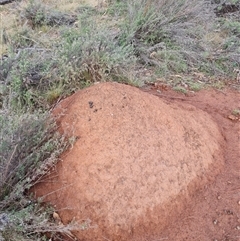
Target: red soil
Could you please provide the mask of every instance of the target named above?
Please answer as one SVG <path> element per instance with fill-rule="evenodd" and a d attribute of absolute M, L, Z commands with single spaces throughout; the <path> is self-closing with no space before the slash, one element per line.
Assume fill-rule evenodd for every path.
<path fill-rule="evenodd" d="M 238 118 L 232 115 L 231 111 L 240 107 L 240 93 L 232 90 L 219 91 L 215 90 L 204 90 L 189 96 L 182 95 L 162 87 L 160 94 L 155 87 L 145 88 L 141 91 L 127 86 L 122 87 L 118 84 L 104 84 L 86 89 L 63 101 L 61 105 L 55 110 L 55 115 L 66 111 L 60 119 L 61 129 L 79 136 L 72 149 L 63 155 L 63 161 L 58 164 L 56 170 L 39 185 L 34 188 L 38 196 L 45 195 L 45 201 L 49 201 L 56 206 L 63 222 L 68 224 L 74 217 L 77 221 L 90 218 L 93 226 L 97 223 L 98 227 L 85 231 L 79 231 L 75 233 L 80 240 L 143 241 L 172 240 L 176 241 L 191 240 L 206 241 L 210 240 L 223 241 L 240 241 L 240 123 Z M 154 95 L 160 96 L 159 100 Z M 148 92 L 153 95 L 143 93 Z"/>
<path fill-rule="evenodd" d="M 146 88 L 143 90 L 173 102 L 182 102 L 190 104 L 209 113 L 218 125 L 225 140 L 224 155 L 225 164 L 224 169 L 216 178 L 214 182 L 208 184 L 198 191 L 188 204 L 185 210 L 180 215 L 173 219 L 171 223 L 161 234 L 158 238 L 147 240 L 196 241 L 240 241 L 240 120 L 240 116 L 234 119 L 231 112 L 235 109 L 240 109 L 240 94 L 237 90 L 226 89 L 221 91 L 209 89 L 198 92 L 187 96 L 168 90 L 158 93 L 157 88 Z"/>

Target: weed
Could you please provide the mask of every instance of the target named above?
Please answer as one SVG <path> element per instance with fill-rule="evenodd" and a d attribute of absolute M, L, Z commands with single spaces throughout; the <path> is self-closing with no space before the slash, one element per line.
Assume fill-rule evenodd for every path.
<path fill-rule="evenodd" d="M 64 81 L 70 81 L 72 87 L 85 85 L 87 83 L 91 83 L 111 79 L 111 76 L 123 75 L 125 70 L 135 63 L 134 62 L 133 51 L 130 45 L 121 46 L 114 40 L 114 36 L 108 29 L 98 27 L 92 22 L 82 22 L 80 31 L 73 31 L 65 30 L 63 33 L 63 40 L 59 46 L 58 50 L 59 56 L 59 68 L 61 79 Z"/>
<path fill-rule="evenodd" d="M 189 89 L 196 92 L 202 89 L 203 88 L 203 84 L 202 84 L 195 82 L 190 82 L 189 84 L 188 82 L 189 88 Z"/>
<path fill-rule="evenodd" d="M 240 115 L 240 109 L 233 109 L 232 112 L 233 115 L 238 116 Z"/>
<path fill-rule="evenodd" d="M 31 47 L 20 49 L 18 54 L 18 58 L 11 67 L 8 73 L 7 83 L 9 84 L 8 89 L 12 94 L 10 100 L 11 104 L 17 108 L 28 108 L 33 109 L 37 107 L 47 108 L 62 95 L 66 95 L 74 92 L 78 89 L 88 86 L 94 82 L 110 80 L 117 80 L 121 79 L 128 82 L 129 70 L 135 63 L 135 59 L 132 46 L 128 45 L 121 46 L 115 38 L 115 35 L 105 27 L 96 25 L 93 19 L 80 18 L 80 27 L 72 29 L 66 28 L 60 28 L 60 36 L 61 40 L 50 49 Z"/>
<path fill-rule="evenodd" d="M 214 88 L 222 90 L 220 89 L 222 89 L 226 86 L 224 82 L 220 81 L 215 81 L 215 82 L 211 84 Z"/>
<path fill-rule="evenodd" d="M 173 87 L 173 90 L 184 94 L 187 94 L 187 90 L 183 87 L 181 86 L 180 86 Z"/>
<path fill-rule="evenodd" d="M 6 240 L 25 240 L 32 237 L 35 240 L 39 240 L 43 233 L 51 232 L 56 233 L 59 227 L 50 223 L 49 218 L 50 212 L 36 203 L 32 203 L 26 192 L 31 188 L 31 186 L 37 183 L 40 177 L 46 174 L 57 162 L 60 154 L 68 147 L 68 141 L 56 131 L 57 129 L 54 121 L 50 119 L 48 115 L 37 112 L 30 114 L 29 113 L 23 114 L 10 111 L 2 108 L 0 118 L 0 195 L 0 212 L 5 214 L 4 219 L 7 223 L 2 227 L 2 237 Z M 1 224 L 3 223 L 1 219 Z"/>
<path fill-rule="evenodd" d="M 46 100 L 43 104 L 40 100 L 42 99 L 41 96 L 51 85 L 49 77 L 49 72 L 50 68 L 53 64 L 53 60 L 51 58 L 51 53 L 45 49 L 29 48 L 25 49 L 21 50 L 20 49 L 17 57 L 12 61 L 11 68 L 7 71 L 7 76 L 4 82 L 8 90 L 9 94 L 9 101 L 13 107 L 17 109 L 19 108 L 34 109 L 38 105 L 39 107 L 47 104 Z"/>
<path fill-rule="evenodd" d="M 126 2 L 122 1 L 114 1 L 114 2 L 109 4 L 107 11 L 107 13 L 113 17 L 118 17 L 116 18 L 120 17 L 125 16 L 123 15 L 127 13 L 127 6 Z"/>
<path fill-rule="evenodd" d="M 63 87 L 61 86 L 57 86 L 59 87 L 54 87 L 46 92 L 46 99 L 47 101 L 50 105 L 55 103 L 57 99 L 58 100 L 60 98 L 63 92 Z"/>
<path fill-rule="evenodd" d="M 182 73 L 187 72 L 188 68 L 188 66 L 186 60 L 185 61 L 184 57 L 178 49 L 174 50 L 174 48 L 166 48 L 168 49 L 161 50 L 155 53 L 154 58 L 159 62 L 159 66 L 157 69 L 158 74 L 159 74 L 162 76 L 166 76 L 171 73 Z"/>
<path fill-rule="evenodd" d="M 54 209 L 50 206 L 51 207 L 35 202 L 29 201 L 27 205 L 19 210 L 13 210 L 7 213 L 4 213 L 5 224 L 1 231 L 2 237 L 7 241 L 22 241 L 29 240 L 46 241 L 50 239 L 59 240 L 66 240 L 66 238 L 72 240 L 76 240 L 71 232 L 77 230 L 82 230 L 90 228 L 90 221 L 88 220 L 84 221 L 81 223 L 72 222 L 64 226 L 62 223 L 55 223 L 53 219 Z"/>
<path fill-rule="evenodd" d="M 42 4 L 37 1 L 31 1 L 30 3 L 23 12 L 23 14 L 22 14 L 25 18 L 29 20 L 30 25 L 34 28 L 39 27 L 45 25 L 53 26 L 68 25 L 72 25 L 76 20 L 76 16 L 72 16 L 68 14 L 62 13 L 61 12 L 50 9 L 46 6 Z"/>
<path fill-rule="evenodd" d="M 22 188 L 27 189 L 33 179 L 34 180 L 44 173 L 44 170 L 39 167 L 43 164 L 45 169 L 56 161 L 57 156 L 63 149 L 65 145 L 63 139 L 59 137 L 57 133 L 55 134 L 56 127 L 52 121 L 52 123 L 48 121 L 48 117 L 44 114 L 37 113 L 29 114 L 18 114 L 5 110 L 1 110 L 0 127 L 0 136 L 1 140 L 0 151 L 0 157 L 1 163 L 0 167 L 1 171 L 0 180 L 0 185 L 1 189 L 0 198 L 1 203 L 0 208 L 4 207 L 3 203 L 9 204 L 16 198 L 10 197 L 18 194 L 20 190 L 14 190 L 14 188 L 18 188 L 19 184 L 22 183 Z M 9 197 L 7 201 L 6 200 L 7 195 Z"/>
<path fill-rule="evenodd" d="M 23 27 L 23 28 L 19 30 L 12 36 L 11 41 L 11 46 L 13 49 L 26 48 L 32 47 L 34 46 L 36 42 L 34 40 L 32 36 L 33 35 L 33 31 L 27 27 Z"/>

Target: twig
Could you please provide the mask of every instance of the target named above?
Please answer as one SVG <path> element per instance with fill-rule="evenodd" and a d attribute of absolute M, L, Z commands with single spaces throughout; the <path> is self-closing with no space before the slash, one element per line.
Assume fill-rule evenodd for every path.
<path fill-rule="evenodd" d="M 42 199 L 46 198 L 48 196 L 60 191 L 69 187 L 70 185 L 71 187 L 74 183 L 67 185 L 58 189 L 48 193 L 40 197 Z"/>
<path fill-rule="evenodd" d="M 14 149 L 8 162 L 5 169 L 3 180 L 5 180 L 7 176 L 8 170 L 9 167 L 13 157 L 17 149 L 18 143 L 14 148 Z"/>
<path fill-rule="evenodd" d="M 51 49 L 39 48 L 32 48 L 28 47 L 30 48 L 21 48 L 17 49 L 17 51 L 21 51 L 25 50 L 34 51 L 34 50 L 39 51 L 51 51 Z"/>

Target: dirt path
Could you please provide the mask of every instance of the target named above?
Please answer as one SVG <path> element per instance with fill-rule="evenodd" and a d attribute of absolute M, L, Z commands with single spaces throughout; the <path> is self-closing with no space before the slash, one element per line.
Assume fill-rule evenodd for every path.
<path fill-rule="evenodd" d="M 209 113 L 218 124 L 226 141 L 224 153 L 225 161 L 225 167 L 223 172 L 219 174 L 214 182 L 206 186 L 196 194 L 189 206 L 180 216 L 173 220 L 171 225 L 162 232 L 159 237 L 149 237 L 149 240 L 166 240 L 183 241 L 187 240 L 206 241 L 240 241 L 240 124 L 239 120 L 232 120 L 231 112 L 235 109 L 240 109 L 240 93 L 232 90 L 225 90 L 221 91 L 215 90 L 203 90 L 191 96 L 187 96 L 168 90 L 164 90 L 161 86 L 157 88 L 153 87 L 145 87 L 143 90 L 166 99 L 170 102 L 186 102 L 195 106 Z"/>

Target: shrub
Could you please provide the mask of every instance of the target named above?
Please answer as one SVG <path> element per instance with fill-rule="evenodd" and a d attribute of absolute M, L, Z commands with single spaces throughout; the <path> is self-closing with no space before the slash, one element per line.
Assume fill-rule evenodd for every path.
<path fill-rule="evenodd" d="M 210 40 L 205 38 L 209 33 L 214 32 L 216 27 L 215 16 L 213 6 L 206 1 L 189 0 L 169 1 L 162 0 L 160 1 L 140 0 L 142 1 L 126 1 L 121 4 L 127 5 L 127 10 L 123 15 L 125 20 L 120 24 L 121 32 L 118 38 L 120 44 L 130 44 L 134 47 L 135 53 L 141 63 L 155 66 L 160 69 L 160 74 L 164 71 L 165 75 L 178 72 L 183 72 L 188 73 L 194 70 L 204 71 L 210 75 L 225 74 L 228 67 L 232 72 L 231 62 L 228 55 L 221 56 L 217 55 L 216 46 L 211 46 Z M 234 24 L 234 28 L 236 32 L 237 24 Z"/>
<path fill-rule="evenodd" d="M 13 58 L 8 58 L 11 64 L 7 70 L 6 78 L 3 82 L 7 91 L 8 95 L 7 99 L 9 104 L 16 109 L 28 109 L 28 111 L 34 110 L 37 106 L 46 110 L 49 106 L 43 95 L 51 86 L 51 74 L 50 70 L 53 65 L 52 55 L 52 51 L 42 48 L 27 48 L 25 49 L 20 49 L 17 55 Z M 1 64 L 0 67 L 1 70 Z"/>
<path fill-rule="evenodd" d="M 29 20 L 32 27 L 34 28 L 39 27 L 43 25 L 56 26 L 65 25 L 69 25 L 73 24 L 76 20 L 76 16 L 73 16 L 68 14 L 53 10 L 42 4 L 37 1 L 31 1 L 30 3 L 23 12 L 23 17 Z"/>
<path fill-rule="evenodd" d="M 28 113 L 24 114 L 13 112 L 6 109 L 2 109 L 0 115 L 0 214 L 0 225 L 2 237 L 6 241 L 23 240 L 44 240 L 43 233 L 49 233 L 53 235 L 57 233 L 62 233 L 69 234 L 74 225 L 60 226 L 51 221 L 51 216 L 54 210 L 43 206 L 36 202 L 32 202 L 27 193 L 31 186 L 37 183 L 40 178 L 47 173 L 57 162 L 60 154 L 68 147 L 69 143 L 66 139 L 57 132 L 57 128 L 54 121 L 50 119 L 48 115 L 36 112 L 31 114 Z"/>
<path fill-rule="evenodd" d="M 50 121 L 48 115 L 35 112 L 31 114 L 17 114 L 16 112 L 12 112 L 8 110 L 1 110 L 0 123 L 0 161 L 1 159 L 0 168 L 0 209 L 5 208 L 21 198 L 26 190 L 28 190 L 31 186 L 33 181 L 35 181 L 42 175 L 56 162 L 59 155 L 66 147 L 66 143 L 64 140 L 56 130 L 56 126 L 53 121 Z"/>
<path fill-rule="evenodd" d="M 127 69 L 134 65 L 135 61 L 131 45 L 122 46 L 118 44 L 113 33 L 109 30 L 103 27 L 98 27 L 92 22 L 87 22 L 82 25 L 81 31 L 65 30 L 63 33 L 63 40 L 58 48 L 58 63 L 61 79 L 66 82 L 69 81 L 68 86 L 84 86 L 91 83 L 101 81 L 112 80 L 112 76 L 124 76 Z"/>
<path fill-rule="evenodd" d="M 23 48 L 19 50 L 17 59 L 8 72 L 7 87 L 10 94 L 9 102 L 16 108 L 27 108 L 31 110 L 38 108 L 48 109 L 61 96 L 69 94 L 94 82 L 112 80 L 130 82 L 129 77 L 129 71 L 135 64 L 135 60 L 132 45 L 119 45 L 119 43 L 115 38 L 115 33 L 103 26 L 99 26 L 91 19 L 80 19 L 80 28 L 66 28 L 62 27 L 60 30 L 60 40 L 50 49 L 41 48 L 37 47 Z"/>

